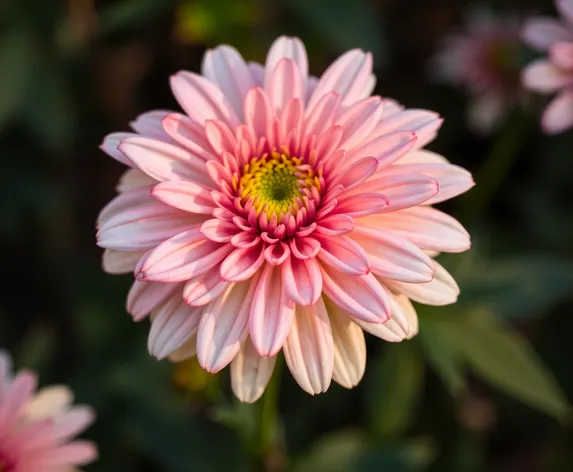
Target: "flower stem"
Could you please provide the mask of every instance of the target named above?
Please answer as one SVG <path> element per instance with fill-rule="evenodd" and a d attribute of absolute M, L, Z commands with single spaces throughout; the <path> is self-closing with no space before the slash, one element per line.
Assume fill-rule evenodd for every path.
<path fill-rule="evenodd" d="M 279 423 L 280 419 L 278 405 L 280 385 L 280 379 L 282 371 L 282 363 L 280 359 L 276 363 L 275 369 L 264 394 L 261 400 L 261 405 L 259 421 L 259 452 L 262 466 L 265 471 L 273 471 L 280 470 L 283 468 L 276 462 L 283 462 L 277 456 L 280 451 L 278 451 L 278 440 Z"/>

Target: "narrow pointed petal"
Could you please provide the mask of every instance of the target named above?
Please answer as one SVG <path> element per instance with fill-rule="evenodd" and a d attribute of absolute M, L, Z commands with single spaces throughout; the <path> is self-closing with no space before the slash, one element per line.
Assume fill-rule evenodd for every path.
<path fill-rule="evenodd" d="M 550 103 L 543 114 L 542 121 L 542 127 L 544 131 L 549 134 L 556 134 L 564 131 L 573 126 L 573 91 L 568 90 L 558 94 Z"/>
<path fill-rule="evenodd" d="M 265 93 L 262 89 L 257 87 L 250 90 L 245 99 L 244 114 L 245 112 L 245 122 L 249 128 L 253 130 L 257 138 L 263 137 L 267 136 L 268 130 L 270 129 L 271 121 L 274 116 L 274 112 L 268 99 Z"/>
<path fill-rule="evenodd" d="M 198 227 L 194 227 L 171 238 L 158 245 L 149 255 L 143 265 L 138 277 L 145 281 L 168 282 L 178 282 L 190 279 L 206 272 L 217 264 L 229 254 L 233 249 L 232 245 L 217 243 L 205 238 Z"/>
<path fill-rule="evenodd" d="M 361 246 L 346 235 L 331 237 L 318 236 L 321 248 L 318 254 L 319 259 L 337 270 L 348 274 L 357 275 L 362 275 L 368 273 L 370 269 L 370 265 L 368 260 L 368 256 Z"/>
<path fill-rule="evenodd" d="M 205 171 L 205 162 L 178 146 L 143 137 L 132 137 L 122 141 L 120 145 L 120 150 L 127 155 L 136 167 L 151 177 L 159 181 L 185 180 L 206 185 L 210 185 L 210 181 Z"/>
<path fill-rule="evenodd" d="M 231 384 L 233 392 L 240 401 L 248 403 L 252 403 L 259 399 L 263 393 L 272 375 L 276 361 L 276 356 L 270 357 L 261 357 L 248 338 L 243 344 L 241 349 L 231 364 Z"/>
<path fill-rule="evenodd" d="M 470 248 L 470 236 L 460 223 L 452 217 L 436 209 L 425 206 L 420 206 L 382 215 L 373 215 L 360 219 L 360 224 L 381 230 L 390 231 L 404 237 L 422 249 L 441 252 L 463 252 Z"/>
<path fill-rule="evenodd" d="M 192 182 L 180 181 L 169 181 L 160 183 L 154 187 L 151 193 L 155 198 L 172 207 L 180 209 L 187 212 L 205 214 L 211 214 L 216 207 L 211 196 L 211 189 L 200 184 Z"/>
<path fill-rule="evenodd" d="M 192 306 L 197 306 L 204 305 L 216 299 L 229 287 L 230 283 L 222 279 L 219 266 L 215 266 L 205 273 L 188 280 L 185 284 L 183 291 L 183 296 L 187 303 Z"/>
<path fill-rule="evenodd" d="M 433 280 L 427 283 L 417 284 L 411 284 L 384 279 L 384 284 L 394 291 L 400 293 L 417 302 L 428 305 L 441 306 L 448 305 L 456 302 L 460 292 L 457 284 L 451 275 L 438 263 L 434 261 L 436 271 Z"/>
<path fill-rule="evenodd" d="M 372 70 L 372 55 L 357 49 L 347 52 L 338 58 L 324 73 L 321 77 L 309 100 L 308 106 L 313 107 L 325 94 L 333 91 L 339 93 L 342 98 L 342 105 L 348 106 L 357 101 L 362 95 L 364 89 L 368 84 Z"/>
<path fill-rule="evenodd" d="M 358 276 L 346 274 L 332 269 L 324 265 L 321 267 L 323 280 L 323 291 L 329 298 L 341 308 L 349 312 L 354 318 L 373 323 L 382 323 L 386 321 L 390 318 L 390 308 L 387 294 L 385 290 L 371 273 L 366 275 Z"/>
<path fill-rule="evenodd" d="M 160 305 L 166 302 L 167 299 L 179 296 L 178 292 L 181 288 L 181 284 L 174 284 L 154 282 L 141 282 L 136 280 L 133 283 L 128 294 L 126 310 L 131 314 L 135 321 L 139 321 L 143 319 Z"/>
<path fill-rule="evenodd" d="M 299 385 L 307 392 L 312 395 L 324 392 L 330 387 L 334 366 L 334 356 L 333 337 L 328 314 L 321 298 L 315 305 L 306 307 L 297 306 L 291 329 L 283 349 L 285 360 L 293 376 Z"/>
<path fill-rule="evenodd" d="M 360 327 L 356 325 L 346 313 L 333 303 L 329 301 L 325 302 L 331 325 L 334 347 L 334 361 L 333 378 L 337 383 L 346 388 L 353 388 L 359 383 L 363 376 L 366 365 L 366 345 L 363 331 Z"/>
<path fill-rule="evenodd" d="M 304 260 L 291 256 L 286 259 L 282 265 L 282 278 L 286 293 L 294 303 L 305 306 L 315 304 L 322 293 L 322 278 L 319 266 L 315 259 L 308 259 Z"/>
<path fill-rule="evenodd" d="M 235 248 L 224 260 L 221 264 L 220 270 L 221 276 L 224 280 L 231 282 L 236 282 L 248 279 L 253 276 L 265 261 L 263 245 L 259 243 L 253 246 Z"/>
<path fill-rule="evenodd" d="M 238 116 L 243 116 L 243 100 L 249 89 L 256 85 L 246 63 L 240 54 L 235 48 L 226 45 L 222 45 L 213 50 L 207 51 L 204 57 L 202 65 L 202 74 L 208 79 L 219 87 L 224 93 L 229 102 Z"/>
<path fill-rule="evenodd" d="M 156 357 L 160 360 L 165 358 L 173 353 L 179 348 L 196 332 L 200 319 L 204 307 L 192 307 L 186 304 L 182 298 L 175 297 L 169 300 L 156 311 L 149 334 L 148 347 L 150 354 Z"/>
<path fill-rule="evenodd" d="M 278 113 L 282 110 L 291 99 L 300 99 L 303 95 L 304 80 L 293 59 L 287 58 L 282 58 L 276 65 L 269 79 L 265 85 L 265 92 L 269 99 L 271 105 Z"/>
<path fill-rule="evenodd" d="M 293 318 L 295 306 L 291 299 L 287 295 L 282 278 L 280 267 L 266 264 L 263 269 L 257 284 L 251 306 L 249 326 L 251 341 L 261 356 L 266 357 L 272 357 L 280 351 L 289 332 Z"/>
<path fill-rule="evenodd" d="M 102 265 L 105 272 L 112 274 L 121 274 L 133 272 L 139 259 L 146 253 L 144 251 L 132 252 L 123 252 L 107 249 L 104 251 Z"/>
<path fill-rule="evenodd" d="M 222 121 L 234 127 L 239 124 L 237 116 L 222 90 L 206 78 L 194 73 L 183 71 L 171 76 L 171 88 L 177 100 L 187 115 L 200 125 L 204 124 L 205 120 L 213 119 Z"/>
<path fill-rule="evenodd" d="M 411 283 L 421 283 L 431 281 L 434 275 L 434 267 L 433 260 L 414 244 L 406 239 L 383 229 L 373 228 L 357 222 L 352 237 L 366 252 L 374 274 L 379 276 Z"/>
<path fill-rule="evenodd" d="M 308 60 L 306 51 L 303 43 L 299 38 L 293 37 L 281 36 L 275 40 L 271 46 L 267 55 L 265 66 L 265 72 L 267 76 L 264 83 L 268 80 L 275 69 L 276 65 L 284 58 L 291 59 L 296 65 L 305 81 L 308 74 Z"/>
<path fill-rule="evenodd" d="M 209 372 L 214 373 L 219 371 L 228 365 L 232 361 L 239 351 L 242 343 L 246 340 L 249 331 L 248 326 L 249 317 L 255 281 L 246 281 L 233 284 L 218 298 L 206 306 L 199 323 L 197 339 L 197 358 L 201 366 Z"/>

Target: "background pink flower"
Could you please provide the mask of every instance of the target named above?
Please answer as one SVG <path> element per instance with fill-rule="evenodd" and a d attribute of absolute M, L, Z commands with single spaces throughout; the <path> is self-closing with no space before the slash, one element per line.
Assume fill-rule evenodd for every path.
<path fill-rule="evenodd" d="M 281 37 L 271 46 L 265 65 L 246 63 L 235 49 L 224 45 L 206 53 L 201 75 L 181 71 L 171 78 L 172 91 L 186 114 L 158 110 L 142 115 L 132 125 L 135 133 L 114 133 L 106 138 L 101 149 L 129 167 L 118 185 L 119 195 L 101 211 L 98 223 L 98 244 L 105 249 L 104 267 L 109 273 L 135 272 L 136 279 L 128 296 L 127 309 L 137 321 L 152 313 L 148 348 L 155 357 L 179 360 L 195 355 L 203 368 L 214 373 L 231 364 L 232 388 L 242 401 L 254 401 L 263 393 L 281 349 L 292 375 L 303 389 L 312 394 L 326 391 L 332 379 L 349 389 L 361 380 L 367 359 L 363 330 L 394 343 L 417 333 L 417 316 L 410 300 L 437 305 L 453 303 L 459 294 L 455 281 L 429 254 L 464 251 L 470 247 L 469 235 L 456 220 L 430 206 L 465 192 L 474 184 L 469 172 L 422 148 L 434 138 L 442 121 L 437 114 L 423 110 L 407 110 L 393 101 L 370 96 L 375 85 L 371 55 L 360 50 L 349 51 L 336 60 L 319 79 L 309 75 L 305 48 L 298 39 Z"/>
<path fill-rule="evenodd" d="M 522 34 L 524 41 L 533 48 L 548 54 L 546 58 L 535 60 L 523 70 L 523 82 L 526 87 L 540 93 L 558 93 L 546 109 L 542 118 L 542 127 L 545 132 L 552 134 L 559 133 L 573 126 L 573 0 L 556 0 L 556 6 L 562 17 L 562 20 L 545 17 L 531 18 L 524 27 Z"/>
<path fill-rule="evenodd" d="M 90 408 L 83 406 L 71 406 L 73 398 L 69 389 L 62 386 L 56 386 L 43 389 L 35 394 L 37 378 L 32 372 L 22 371 L 12 376 L 10 356 L 0 350 L 0 472 L 70 472 L 74 467 L 92 462 L 98 456 L 95 446 L 89 442 L 72 439 L 92 422 L 95 416 Z"/>
<path fill-rule="evenodd" d="M 471 99 L 468 108 L 468 124 L 478 133 L 488 133 L 505 118 L 518 101 L 519 95 L 519 72 L 518 55 L 520 44 L 520 19 L 517 15 L 495 14 L 484 7 L 469 9 L 463 30 L 446 38 L 440 50 L 435 56 L 431 65 L 432 75 L 438 80 L 465 89 Z"/>

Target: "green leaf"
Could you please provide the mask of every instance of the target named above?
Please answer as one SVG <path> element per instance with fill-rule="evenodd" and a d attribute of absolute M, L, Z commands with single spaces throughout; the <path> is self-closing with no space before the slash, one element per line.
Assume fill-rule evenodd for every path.
<path fill-rule="evenodd" d="M 326 436 L 316 443 L 309 453 L 295 464 L 292 472 L 345 472 L 349 470 L 355 470 L 352 465 L 362 453 L 366 452 L 367 444 L 366 439 L 361 432 L 353 430 L 348 430 L 336 432 Z"/>
<path fill-rule="evenodd" d="M 482 307 L 507 318 L 521 318 L 540 315 L 564 298 L 570 296 L 573 291 L 573 261 L 550 256 L 519 256 L 488 264 L 480 270 L 473 270 L 463 279 L 459 280 L 461 291 L 459 303 Z"/>
<path fill-rule="evenodd" d="M 404 342 L 399 344 L 389 345 L 382 356 L 371 368 L 372 372 L 371 383 L 367 390 L 368 394 L 367 403 L 371 429 L 377 437 L 394 437 L 404 432 L 410 425 L 414 417 L 416 408 L 421 394 L 423 375 L 423 362 L 412 342 Z"/>
<path fill-rule="evenodd" d="M 359 47 L 372 52 L 375 60 L 378 64 L 383 60 L 384 52 L 383 45 L 384 41 L 380 34 L 381 30 L 378 16 L 370 4 L 364 0 L 339 0 L 335 2 L 328 0 L 292 0 L 286 4 L 296 11 L 297 15 L 307 20 L 314 30 L 323 35 L 333 44 L 342 49 L 346 49 L 354 47 Z"/>
<path fill-rule="evenodd" d="M 551 374 L 525 339 L 517 333 L 511 330 L 488 312 L 478 311 L 465 316 L 434 319 L 434 326 L 444 341 L 463 358 L 477 374 L 514 397 L 561 420 L 570 413 L 570 408 L 564 395 Z"/>
<path fill-rule="evenodd" d="M 32 78 L 34 77 L 35 47 L 33 35 L 26 28 L 16 26 L 0 36 L 0 129 L 16 114 L 25 98 Z"/>

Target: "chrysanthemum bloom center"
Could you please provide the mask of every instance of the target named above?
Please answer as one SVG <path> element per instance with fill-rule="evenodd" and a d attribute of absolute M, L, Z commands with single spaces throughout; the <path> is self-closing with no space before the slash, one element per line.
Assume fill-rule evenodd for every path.
<path fill-rule="evenodd" d="M 313 187 L 320 192 L 320 182 L 317 174 L 310 165 L 304 164 L 300 158 L 290 156 L 286 153 L 271 152 L 260 157 L 253 158 L 243 169 L 242 176 L 238 179 L 234 179 L 234 189 L 245 204 L 250 201 L 259 214 L 263 209 L 269 214 L 286 214 L 295 212 L 304 205 L 303 201 Z"/>

